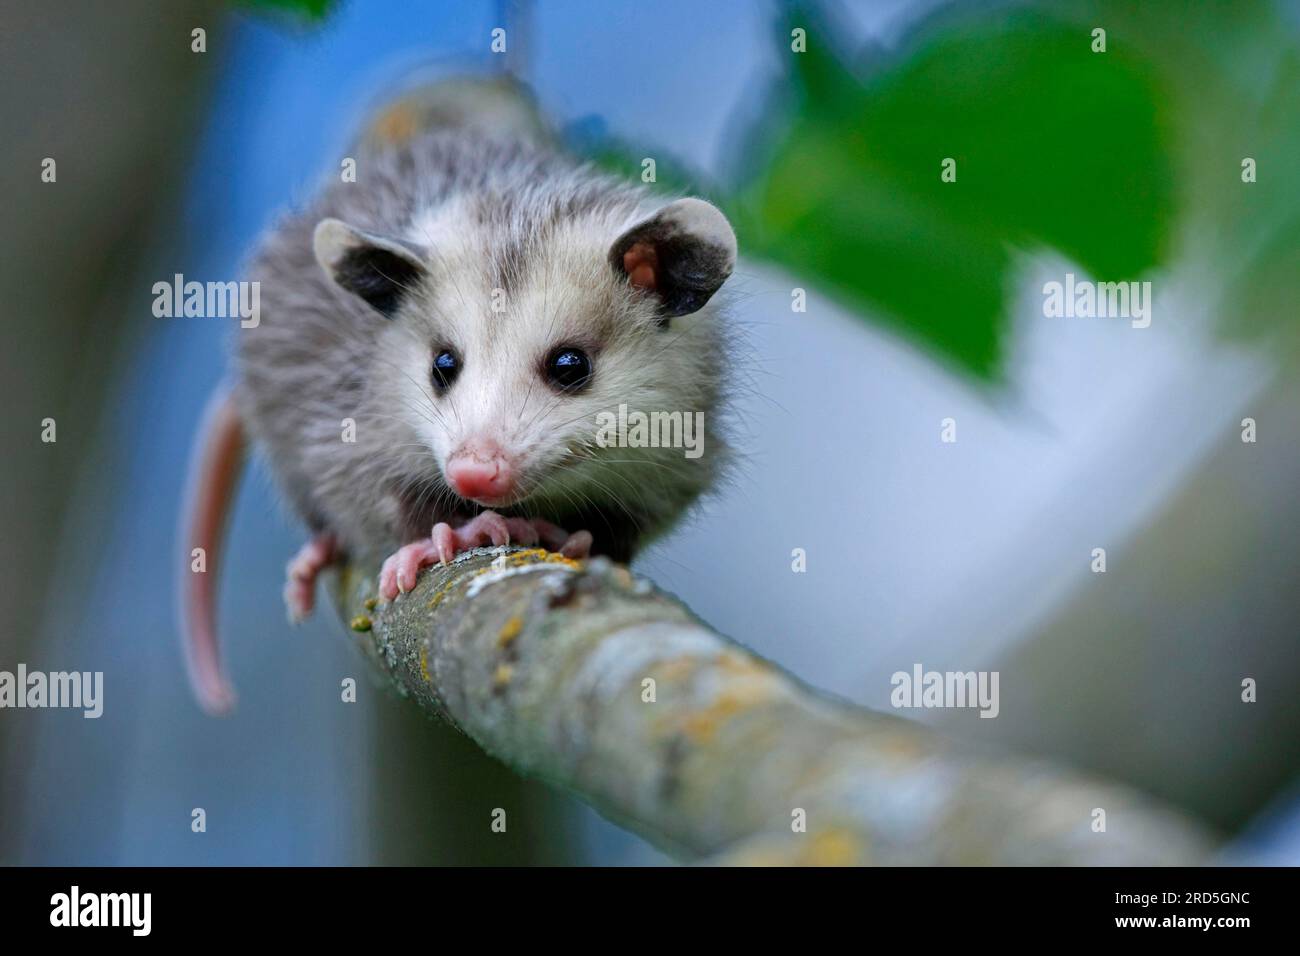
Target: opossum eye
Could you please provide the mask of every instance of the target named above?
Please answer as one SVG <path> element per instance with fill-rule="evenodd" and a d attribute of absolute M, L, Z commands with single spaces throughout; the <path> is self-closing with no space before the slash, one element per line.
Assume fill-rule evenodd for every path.
<path fill-rule="evenodd" d="M 432 368 L 431 379 L 435 390 L 441 393 L 450 387 L 460 372 L 461 364 L 458 358 L 452 351 L 444 349 L 435 356 Z"/>
<path fill-rule="evenodd" d="M 561 347 L 552 352 L 546 362 L 545 371 L 548 382 L 555 388 L 564 392 L 576 392 L 582 389 L 589 383 L 592 373 L 591 360 L 583 350 L 572 347 Z"/>

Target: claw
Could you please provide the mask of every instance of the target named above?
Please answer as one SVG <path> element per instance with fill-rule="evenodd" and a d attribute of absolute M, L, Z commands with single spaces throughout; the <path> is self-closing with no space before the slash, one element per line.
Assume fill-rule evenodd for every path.
<path fill-rule="evenodd" d="M 581 530 L 569 536 L 561 547 L 560 552 L 563 556 L 575 560 L 585 559 L 589 556 L 593 541 L 593 537 L 589 531 Z"/>

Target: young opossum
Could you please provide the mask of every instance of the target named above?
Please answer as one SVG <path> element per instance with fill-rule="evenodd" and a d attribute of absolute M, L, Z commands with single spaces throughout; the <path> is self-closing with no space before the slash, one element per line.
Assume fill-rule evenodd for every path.
<path fill-rule="evenodd" d="M 215 554 L 238 469 L 245 430 L 265 455 L 278 485 L 313 534 L 289 567 L 285 598 L 293 619 L 311 613 L 316 573 L 342 556 L 383 562 L 378 591 L 390 601 L 412 588 L 421 568 L 481 544 L 539 543 L 575 558 L 597 552 L 625 562 L 649 539 L 667 529 L 712 482 L 726 451 L 714 424 L 726 351 L 714 294 L 733 271 L 737 246 L 732 228 L 716 207 L 696 198 L 667 201 L 582 166 L 540 137 L 515 127 L 495 128 L 480 116 L 443 110 L 433 129 L 358 147 L 356 182 L 334 182 L 304 209 L 285 218 L 264 238 L 249 277 L 261 284 L 261 322 L 238 333 L 235 382 L 227 398 L 215 402 L 200 448 L 186 544 L 208 549 L 208 573 L 189 575 L 186 618 L 191 678 L 203 708 L 219 714 L 233 705 L 233 693 L 222 672 L 213 617 Z M 687 458 L 679 447 L 605 447 L 597 438 L 599 413 L 617 414 L 620 405 L 643 412 L 705 413 L 707 454 Z"/>

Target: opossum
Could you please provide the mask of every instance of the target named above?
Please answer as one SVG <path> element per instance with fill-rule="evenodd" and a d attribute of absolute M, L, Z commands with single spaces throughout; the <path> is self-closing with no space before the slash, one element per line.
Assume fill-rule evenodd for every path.
<path fill-rule="evenodd" d="M 248 436 L 264 456 L 278 487 L 312 536 L 288 567 L 285 600 L 293 620 L 311 613 L 317 572 L 339 559 L 382 563 L 378 591 L 388 601 L 414 588 L 420 569 L 477 545 L 539 544 L 577 559 L 600 553 L 623 562 L 676 522 L 715 481 L 728 456 L 724 437 L 715 426 L 729 350 L 724 316 L 713 296 L 732 273 L 738 252 L 734 230 L 719 209 L 699 198 L 666 199 L 576 161 L 527 123 L 499 121 L 512 110 L 483 109 L 483 92 L 466 85 L 438 89 L 415 118 L 389 110 L 386 135 L 371 135 L 356 144 L 356 182 L 335 181 L 268 231 L 252 259 L 249 280 L 260 283 L 260 321 L 237 332 L 233 381 L 213 403 L 198 443 L 183 536 L 186 554 L 203 547 L 208 568 L 186 580 L 183 620 L 193 687 L 204 710 L 223 714 L 235 699 L 221 666 L 214 621 L 216 552 Z M 672 447 L 625 447 L 597 440 L 599 420 L 621 409 L 704 414 L 708 453 L 690 458 Z"/>

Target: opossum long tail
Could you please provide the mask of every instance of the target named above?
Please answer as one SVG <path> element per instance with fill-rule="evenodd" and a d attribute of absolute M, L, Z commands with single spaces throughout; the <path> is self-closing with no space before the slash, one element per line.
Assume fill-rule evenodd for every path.
<path fill-rule="evenodd" d="M 210 400 L 191 457 L 187 492 L 180 520 L 181 552 L 180 619 L 190 680 L 200 706 L 211 715 L 225 715 L 233 709 L 236 696 L 222 669 L 215 620 L 218 558 L 230 506 L 242 469 L 245 445 L 244 430 L 231 392 L 222 388 Z"/>

